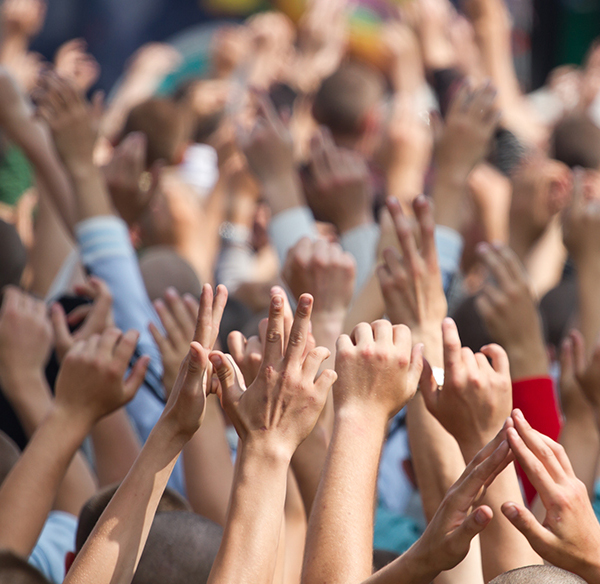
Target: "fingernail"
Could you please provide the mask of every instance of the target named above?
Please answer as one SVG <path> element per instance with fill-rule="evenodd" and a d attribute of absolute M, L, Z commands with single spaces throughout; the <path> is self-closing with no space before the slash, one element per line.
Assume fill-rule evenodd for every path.
<path fill-rule="evenodd" d="M 510 519 L 515 519 L 518 515 L 518 511 L 515 505 L 511 504 L 508 504 L 504 506 L 503 510 L 506 517 Z"/>
<path fill-rule="evenodd" d="M 475 511 L 475 520 L 478 524 L 482 525 L 486 523 L 487 521 L 487 516 L 483 510 L 479 509 Z"/>
<path fill-rule="evenodd" d="M 154 306 L 157 310 L 160 309 L 164 308 L 164 304 L 161 299 L 156 299 L 154 302 Z"/>
<path fill-rule="evenodd" d="M 517 419 L 524 421 L 524 419 L 525 419 L 521 410 L 519 409 L 515 409 L 513 412 L 514 417 Z"/>
<path fill-rule="evenodd" d="M 489 244 L 486 242 L 482 241 L 477 244 L 476 249 L 476 250 L 478 254 L 483 254 L 487 252 L 490 248 Z"/>
<path fill-rule="evenodd" d="M 280 295 L 275 295 L 272 300 L 272 304 L 274 308 L 281 308 L 283 301 Z"/>
<path fill-rule="evenodd" d="M 211 355 L 210 359 L 213 365 L 217 368 L 221 367 L 223 363 L 222 358 L 219 356 L 221 355 Z"/>
<path fill-rule="evenodd" d="M 173 297 L 177 295 L 177 291 L 174 287 L 170 286 L 166 289 L 165 294 L 165 295 Z"/>

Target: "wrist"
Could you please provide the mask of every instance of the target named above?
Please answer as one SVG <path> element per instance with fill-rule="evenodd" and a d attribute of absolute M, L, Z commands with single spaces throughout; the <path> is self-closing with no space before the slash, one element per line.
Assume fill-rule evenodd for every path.
<path fill-rule="evenodd" d="M 66 405 L 60 404 L 55 401 L 49 411 L 44 423 L 50 422 L 55 423 L 59 426 L 64 428 L 74 439 L 82 443 L 86 437 L 94 427 L 95 421 L 88 415 L 80 409 L 72 409 Z"/>
<path fill-rule="evenodd" d="M 334 394 L 334 428 L 350 428 L 355 435 L 370 436 L 385 435 L 390 417 L 389 413 L 380 408 L 372 407 L 374 404 L 368 403 L 364 400 L 354 399 L 356 400 L 347 399 L 341 404 L 337 403 Z"/>
<path fill-rule="evenodd" d="M 414 544 L 401 556 L 402 562 L 402 573 L 406 575 L 406 581 L 412 584 L 428 584 L 436 578 L 442 570 L 435 567 L 436 559 L 430 550 L 426 549 L 427 545 L 423 536 Z"/>
<path fill-rule="evenodd" d="M 264 196 L 271 208 L 273 215 L 275 215 L 291 208 L 303 205 L 302 193 L 299 176 L 295 170 L 291 169 L 289 172 L 279 173 L 273 176 L 264 178 L 262 182 Z"/>
<path fill-rule="evenodd" d="M 514 345 L 506 344 L 505 346 L 510 365 L 511 378 L 515 380 L 539 377 L 548 375 L 549 369 L 549 363 L 546 351 L 540 338 L 521 345 Z"/>
<path fill-rule="evenodd" d="M 361 212 L 348 217 L 343 217 L 336 221 L 335 224 L 340 234 L 344 234 L 363 225 L 368 225 L 374 223 L 373 216 L 370 209 L 366 209 Z"/>
<path fill-rule="evenodd" d="M 343 327 L 347 313 L 347 309 L 343 307 L 339 308 L 323 309 L 318 307 L 314 308 L 311 316 L 312 330 L 318 344 L 325 342 L 318 339 L 322 338 L 329 341 L 333 340 L 335 342 L 339 336 L 343 331 Z"/>
<path fill-rule="evenodd" d="M 262 437 L 253 437 L 249 436 L 245 441 L 240 441 L 238 455 L 246 459 L 250 459 L 258 461 L 267 468 L 275 469 L 288 468 L 291 462 L 291 459 L 296 448 L 293 449 L 280 441 L 272 440 Z"/>

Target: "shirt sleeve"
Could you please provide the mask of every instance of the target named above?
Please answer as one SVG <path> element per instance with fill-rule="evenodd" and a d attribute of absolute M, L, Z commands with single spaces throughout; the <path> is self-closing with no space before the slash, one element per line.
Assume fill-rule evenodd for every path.
<path fill-rule="evenodd" d="M 51 511 L 28 561 L 35 567 L 47 578 L 55 584 L 62 584 L 65 576 L 65 555 L 75 550 L 75 538 L 78 522 L 77 518 L 69 513 L 61 511 Z"/>
<path fill-rule="evenodd" d="M 562 427 L 562 418 L 553 382 L 550 376 L 537 377 L 514 381 L 512 386 L 513 396 L 513 407 L 521 410 L 524 416 L 532 427 L 539 432 L 556 441 L 558 440 Z M 527 476 L 517 462 L 517 471 L 522 483 L 527 503 L 531 504 L 537 493 Z"/>
<path fill-rule="evenodd" d="M 88 271 L 106 282 L 113 296 L 113 311 L 116 325 L 123 330 L 136 329 L 140 334 L 138 345 L 141 352 L 150 356 L 153 373 L 162 379 L 162 363 L 160 353 L 148 328 L 149 323 L 153 321 L 162 331 L 162 326 L 146 292 L 136 255 L 130 240 L 126 223 L 116 216 L 99 216 L 88 219 L 77 224 L 75 230 L 82 262 Z"/>
<path fill-rule="evenodd" d="M 277 253 L 281 265 L 284 265 L 289 250 L 303 237 L 316 238 L 318 235 L 314 218 L 310 209 L 306 206 L 297 206 L 276 214 L 271 218 L 268 229 L 269 235 Z"/>
<path fill-rule="evenodd" d="M 162 325 L 147 294 L 140 270 L 136 254 L 131 243 L 126 223 L 116 216 L 99 216 L 88 219 L 77 224 L 75 230 L 82 262 L 88 271 L 106 282 L 113 297 L 113 308 L 115 323 L 122 330 L 136 329 L 140 334 L 136 351 L 139 356 L 143 354 L 150 356 L 150 362 L 144 383 L 126 409 L 141 440 L 145 442 L 150 432 L 160 416 L 164 407 L 164 389 L 162 382 L 163 371 L 161 354 L 148 328 L 151 321 L 162 331 Z M 180 459 L 176 465 L 168 485 L 185 495 L 184 479 Z"/>
<path fill-rule="evenodd" d="M 379 226 L 375 223 L 371 223 L 361 225 L 342 234 L 340 241 L 343 249 L 352 254 L 356 261 L 356 273 L 355 296 L 358 294 L 372 273 L 375 265 L 377 248 L 380 236 L 380 231 Z"/>

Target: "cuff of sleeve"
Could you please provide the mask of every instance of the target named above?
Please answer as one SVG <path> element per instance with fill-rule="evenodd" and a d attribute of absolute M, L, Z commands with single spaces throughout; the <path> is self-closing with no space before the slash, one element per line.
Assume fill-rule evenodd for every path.
<path fill-rule="evenodd" d="M 521 410 L 525 418 L 534 429 L 556 441 L 559 437 L 562 426 L 562 419 L 552 379 L 548 375 L 543 377 L 522 379 L 513 382 L 512 386 L 513 394 L 513 407 Z M 517 464 L 517 471 L 521 480 L 525 496 L 529 505 L 533 501 L 536 491 L 523 470 Z"/>
<path fill-rule="evenodd" d="M 129 256 L 135 253 L 131 244 L 127 224 L 121 219 L 115 216 L 97 216 L 80 222 L 74 227 L 83 265 L 87 265 L 100 258 L 118 256 Z"/>
<path fill-rule="evenodd" d="M 314 217 L 308 207 L 303 206 L 289 209 L 275 215 L 271 220 L 268 228 L 270 237 L 277 251 L 282 266 L 285 261 L 288 252 L 302 237 L 309 237 L 313 238 L 318 235 L 316 230 Z"/>

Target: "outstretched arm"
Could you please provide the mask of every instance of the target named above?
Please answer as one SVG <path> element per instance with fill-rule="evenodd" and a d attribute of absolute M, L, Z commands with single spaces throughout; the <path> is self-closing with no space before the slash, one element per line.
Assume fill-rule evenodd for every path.
<path fill-rule="evenodd" d="M 221 401 L 241 440 L 227 520 L 221 546 L 209 578 L 210 584 L 234 582 L 270 584 L 273 579 L 283 518 L 287 473 L 292 455 L 298 446 L 312 430 L 324 405 L 328 393 L 336 377 L 332 370 L 326 370 L 317 376 L 321 364 L 329 355 L 329 351 L 321 346 L 310 350 L 307 345 L 313 300 L 309 294 L 301 295 L 286 349 L 284 346 L 284 302 L 281 294 L 274 294 L 271 300 L 262 364 L 253 383 L 245 391 L 242 375 L 230 357 L 218 352 L 211 353 L 211 361 L 219 377 Z"/>
<path fill-rule="evenodd" d="M 0 544 L 26 556 L 33 548 L 54 501 L 58 488 L 75 453 L 97 420 L 122 406 L 132 398 L 143 379 L 148 361 L 147 357 L 140 359 L 127 379 L 122 381 L 135 347 L 137 334 L 134 330 L 123 335 L 116 329 L 107 329 L 101 336 L 95 335 L 88 340 L 77 342 L 65 358 L 56 383 L 56 397 L 52 408 L 33 436 L 22 456 L 2 485 L 0 492 Z"/>
<path fill-rule="evenodd" d="M 380 320 L 371 324 L 361 323 L 354 330 L 352 337 L 343 334 L 337 342 L 336 365 L 339 380 L 334 387 L 334 430 L 322 477 L 309 521 L 302 581 L 312 583 L 359 582 L 370 575 L 372 567 L 372 543 L 374 507 L 378 464 L 388 421 L 413 397 L 422 370 L 422 346 L 418 345 L 413 350 L 410 330 L 405 326 L 392 326 L 388 321 Z"/>
<path fill-rule="evenodd" d="M 65 581 L 68 584 L 82 582 L 130 583 L 144 548 L 157 507 L 181 450 L 197 431 L 204 416 L 207 392 L 210 391 L 212 372 L 208 358 L 209 350 L 199 343 L 207 329 L 205 317 L 209 317 L 209 329 L 214 324 L 217 333 L 220 322 L 220 316 L 212 323 L 212 290 L 208 285 L 203 291 L 202 305 L 204 309 L 198 312 L 196 331 L 188 353 L 183 361 L 175 384 L 163 412 L 131 469 L 102 515 L 70 570 Z"/>

